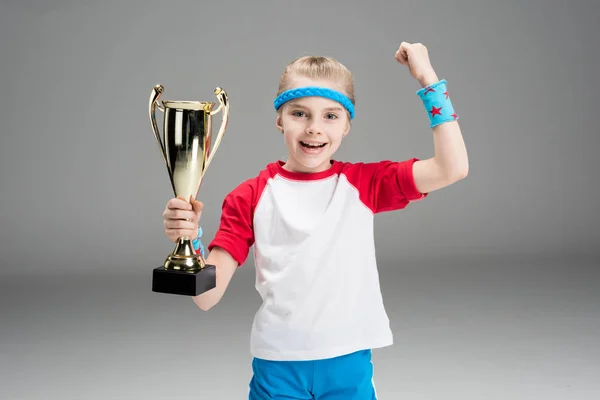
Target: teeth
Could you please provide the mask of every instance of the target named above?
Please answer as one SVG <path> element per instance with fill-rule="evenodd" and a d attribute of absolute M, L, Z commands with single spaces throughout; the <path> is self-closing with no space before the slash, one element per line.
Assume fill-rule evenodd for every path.
<path fill-rule="evenodd" d="M 315 142 L 311 142 L 301 141 L 302 144 L 305 145 L 312 147 L 317 147 L 322 146 L 326 143 Z"/>

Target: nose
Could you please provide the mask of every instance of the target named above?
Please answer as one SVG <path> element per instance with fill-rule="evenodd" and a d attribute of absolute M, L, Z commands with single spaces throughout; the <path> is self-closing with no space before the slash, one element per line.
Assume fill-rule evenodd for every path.
<path fill-rule="evenodd" d="M 311 119 L 308 124 L 308 125 L 306 129 L 306 133 L 312 135 L 319 135 L 322 133 L 322 129 L 317 120 Z"/>

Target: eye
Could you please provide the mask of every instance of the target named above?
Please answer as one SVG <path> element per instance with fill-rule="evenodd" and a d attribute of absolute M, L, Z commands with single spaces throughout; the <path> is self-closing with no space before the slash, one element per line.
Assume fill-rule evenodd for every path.
<path fill-rule="evenodd" d="M 326 113 L 326 118 L 329 119 L 337 119 L 338 117 L 337 115 L 332 113 L 328 113 L 327 115 Z"/>
<path fill-rule="evenodd" d="M 302 117 L 306 114 L 302 111 L 294 111 L 293 110 L 292 115 L 298 117 Z"/>

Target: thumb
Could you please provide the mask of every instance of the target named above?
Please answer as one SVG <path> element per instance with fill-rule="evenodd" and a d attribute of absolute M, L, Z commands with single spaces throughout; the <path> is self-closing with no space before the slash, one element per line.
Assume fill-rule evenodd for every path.
<path fill-rule="evenodd" d="M 409 55 L 411 51 L 411 47 L 410 43 L 406 42 L 402 42 L 397 51 L 395 55 L 396 60 L 399 62 L 403 65 L 408 65 Z"/>
<path fill-rule="evenodd" d="M 196 200 L 194 200 L 192 204 L 193 210 L 194 212 L 198 213 L 198 214 L 202 212 L 204 206 L 203 202 Z"/>

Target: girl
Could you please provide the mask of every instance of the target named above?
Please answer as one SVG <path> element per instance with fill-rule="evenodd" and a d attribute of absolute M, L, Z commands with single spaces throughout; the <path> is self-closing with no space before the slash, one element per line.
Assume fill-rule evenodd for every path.
<path fill-rule="evenodd" d="M 256 176 L 239 185 L 224 198 L 220 225 L 208 248 L 207 263 L 217 266 L 216 288 L 192 298 L 201 310 L 209 310 L 221 299 L 236 269 L 244 264 L 252 246 L 256 271 L 256 289 L 264 302 L 255 315 L 251 336 L 252 374 L 249 399 L 280 399 L 367 400 L 376 398 L 370 349 L 392 345 L 393 339 L 380 291 L 373 236 L 373 218 L 376 213 L 403 209 L 410 203 L 425 198 L 429 193 L 459 181 L 467 175 L 468 159 L 460 128 L 444 80 L 440 81 L 431 65 L 425 45 L 402 42 L 396 54 L 396 60 L 407 68 L 422 87 L 417 93 L 425 106 L 433 134 L 434 156 L 424 160 L 383 161 L 371 163 L 340 162 L 332 157 L 349 132 L 355 113 L 353 77 L 349 70 L 336 60 L 325 57 L 302 57 L 289 63 L 281 77 L 278 94 L 274 102 L 277 129 L 281 132 L 288 151 L 288 160 L 271 162 Z M 203 203 L 199 201 L 188 202 L 175 198 L 169 201 L 163 214 L 166 234 L 174 242 L 181 236 L 193 237 L 199 252 L 203 252 L 198 225 Z"/>

